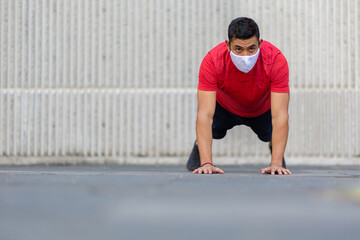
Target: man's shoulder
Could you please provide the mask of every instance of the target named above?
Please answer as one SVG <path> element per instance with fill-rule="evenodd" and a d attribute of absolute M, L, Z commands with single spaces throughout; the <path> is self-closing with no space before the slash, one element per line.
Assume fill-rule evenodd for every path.
<path fill-rule="evenodd" d="M 227 46 L 225 42 L 222 42 L 220 43 L 214 47 L 214 48 L 210 50 L 210 52 L 221 53 L 226 52 L 227 50 Z"/>
<path fill-rule="evenodd" d="M 267 52 L 280 52 L 280 50 L 275 46 L 271 43 L 267 41 L 263 40 L 261 44 L 261 49 L 266 51 Z"/>
<path fill-rule="evenodd" d="M 216 75 L 218 76 L 222 74 L 225 70 L 228 61 L 227 56 L 227 47 L 225 42 L 224 42 L 217 45 L 208 52 L 204 58 L 201 64 L 200 69 L 200 73 L 203 72 L 212 72 Z M 228 55 L 229 59 L 231 58 Z"/>
<path fill-rule="evenodd" d="M 228 64 L 229 61 L 231 61 L 230 56 L 228 52 L 227 46 L 225 42 L 222 42 L 210 50 L 205 57 L 204 56 L 203 62 L 205 66 L 212 65 L 213 69 L 211 70 L 216 71 L 217 74 L 221 74 L 225 69 Z"/>
<path fill-rule="evenodd" d="M 280 59 L 285 59 L 285 58 L 281 51 L 275 46 L 269 42 L 264 40 L 261 45 L 261 53 L 262 59 L 265 64 L 273 64 L 276 59 L 282 58 Z"/>
<path fill-rule="evenodd" d="M 211 57 L 214 62 L 220 61 L 223 60 L 224 55 L 228 50 L 227 51 L 227 46 L 225 42 L 223 42 L 217 45 L 208 52 L 207 57 Z"/>

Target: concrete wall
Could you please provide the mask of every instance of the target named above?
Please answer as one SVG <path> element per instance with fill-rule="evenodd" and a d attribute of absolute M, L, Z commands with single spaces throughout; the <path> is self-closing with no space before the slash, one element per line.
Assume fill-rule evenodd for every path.
<path fill-rule="evenodd" d="M 198 68 L 203 57 L 212 47 L 226 39 L 228 23 L 234 18 L 240 16 L 250 16 L 259 23 L 262 38 L 271 42 L 281 49 L 288 60 L 290 68 L 291 104 L 290 109 L 290 135 L 286 153 L 289 163 L 312 163 L 327 164 L 360 163 L 360 123 L 359 25 L 360 3 L 356 0 L 266 0 L 64 0 L 0 0 L 0 164 L 105 162 L 128 163 L 184 163 L 195 139 L 196 95 Z M 232 130 L 224 140 L 214 142 L 214 153 L 218 163 L 268 163 L 270 158 L 266 144 L 260 142 L 253 133 L 243 126 Z"/>

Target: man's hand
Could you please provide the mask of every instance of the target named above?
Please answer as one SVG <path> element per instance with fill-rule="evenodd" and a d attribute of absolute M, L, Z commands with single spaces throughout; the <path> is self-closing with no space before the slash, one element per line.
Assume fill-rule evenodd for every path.
<path fill-rule="evenodd" d="M 224 171 L 221 169 L 217 167 L 215 167 L 211 165 L 205 165 L 205 166 L 197 168 L 197 169 L 193 171 L 193 174 L 197 174 L 195 173 L 202 174 L 202 173 L 206 174 L 219 173 L 224 174 Z"/>
<path fill-rule="evenodd" d="M 271 166 L 270 166 L 261 170 L 262 174 L 268 174 L 275 175 L 277 173 L 280 175 L 290 175 L 292 174 L 289 170 L 284 168 L 280 165 L 273 165 Z"/>

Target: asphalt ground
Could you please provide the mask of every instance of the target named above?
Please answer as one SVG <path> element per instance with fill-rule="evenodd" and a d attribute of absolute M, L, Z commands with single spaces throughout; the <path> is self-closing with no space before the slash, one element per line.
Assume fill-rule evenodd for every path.
<path fill-rule="evenodd" d="M 288 166 L 294 175 L 288 176 L 261 175 L 260 170 L 263 166 L 220 166 L 226 173 L 222 175 L 195 175 L 186 171 L 184 166 L 0 166 L 0 240 L 23 239 L 30 240 L 53 239 L 202 239 L 360 239 L 360 166 Z"/>

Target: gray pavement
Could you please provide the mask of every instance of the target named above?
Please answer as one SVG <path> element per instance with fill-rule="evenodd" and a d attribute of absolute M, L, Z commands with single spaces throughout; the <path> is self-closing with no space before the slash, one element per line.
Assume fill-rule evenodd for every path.
<path fill-rule="evenodd" d="M 194 175 L 186 171 L 184 166 L 0 166 L 0 240 L 24 239 L 29 240 L 56 239 L 227 239 L 360 239 L 360 166 L 338 166 L 334 167 L 290 166 L 293 176 L 280 176 L 260 175 L 260 169 L 265 166 L 224 166 L 225 175 Z"/>

